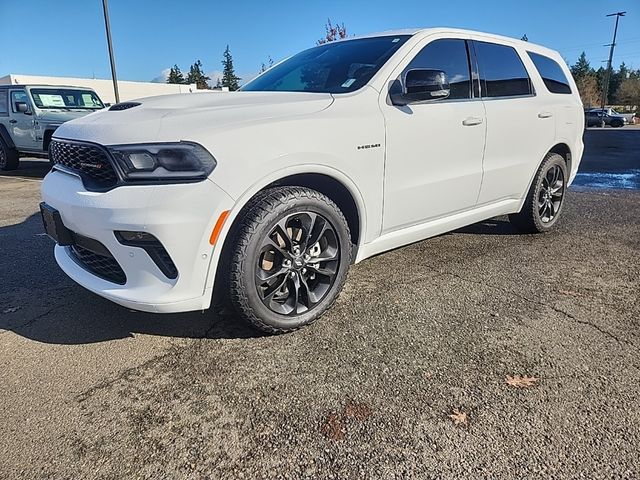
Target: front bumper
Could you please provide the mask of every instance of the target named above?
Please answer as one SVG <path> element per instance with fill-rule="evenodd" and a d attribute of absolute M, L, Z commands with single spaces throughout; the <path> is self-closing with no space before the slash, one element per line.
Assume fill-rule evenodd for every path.
<path fill-rule="evenodd" d="M 78 234 L 97 240 L 105 246 L 126 274 L 126 283 L 119 285 L 96 276 L 75 259 L 69 247 L 55 245 L 55 258 L 62 270 L 76 282 L 93 292 L 128 308 L 150 312 L 167 313 L 207 309 L 211 304 L 211 291 L 205 289 L 213 248 L 209 241 L 211 232 L 221 212 L 232 208 L 234 201 L 211 180 L 188 184 L 124 186 L 105 192 L 91 192 L 86 190 L 78 176 L 55 169 L 46 176 L 42 186 L 42 195 L 45 202 L 59 211 L 65 226 Z M 119 230 L 149 232 L 160 241 L 177 267 L 178 275 L 175 279 L 167 278 L 143 248 L 121 245 L 113 233 Z"/>

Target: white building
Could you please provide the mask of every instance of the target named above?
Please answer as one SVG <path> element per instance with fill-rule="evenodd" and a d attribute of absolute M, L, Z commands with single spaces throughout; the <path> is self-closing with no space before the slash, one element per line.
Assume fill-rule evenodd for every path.
<path fill-rule="evenodd" d="M 115 103 L 115 97 L 112 80 L 68 77 L 54 77 L 14 74 L 10 74 L 0 78 L 0 84 L 27 84 L 50 85 L 58 85 L 84 87 L 92 88 L 105 103 Z M 145 97 L 169 94 L 197 92 L 196 84 L 185 85 L 147 82 L 122 81 L 118 81 L 120 101 L 125 101 Z"/>

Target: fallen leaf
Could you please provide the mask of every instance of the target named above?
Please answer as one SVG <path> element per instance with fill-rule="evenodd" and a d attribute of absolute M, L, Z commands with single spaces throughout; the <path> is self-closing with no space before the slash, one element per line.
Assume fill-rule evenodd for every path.
<path fill-rule="evenodd" d="M 342 418 L 339 414 L 335 413 L 331 413 L 327 418 L 321 428 L 321 432 L 329 439 L 334 440 L 340 440 L 344 439 L 345 430 L 344 425 Z"/>
<path fill-rule="evenodd" d="M 535 386 L 539 379 L 535 377 L 531 377 L 526 375 L 522 376 L 518 375 L 511 376 L 507 375 L 505 381 L 509 385 L 518 388 L 527 388 Z"/>
<path fill-rule="evenodd" d="M 22 307 L 16 306 L 18 307 L 10 307 L 2 311 L 3 314 L 6 314 L 13 313 L 20 309 Z"/>
<path fill-rule="evenodd" d="M 452 420 L 454 423 L 454 425 L 467 425 L 468 423 L 468 418 L 467 413 L 463 412 L 458 409 L 454 409 L 452 413 L 449 416 Z"/>
<path fill-rule="evenodd" d="M 355 401 L 349 400 L 344 409 L 344 415 L 355 418 L 358 420 L 363 421 L 372 416 L 372 408 L 367 405 L 368 404 L 353 402 Z"/>

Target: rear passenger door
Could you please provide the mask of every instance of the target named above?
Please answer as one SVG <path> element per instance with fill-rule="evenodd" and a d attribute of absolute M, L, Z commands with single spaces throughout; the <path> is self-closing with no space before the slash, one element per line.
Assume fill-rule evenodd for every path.
<path fill-rule="evenodd" d="M 521 56 L 513 46 L 473 40 L 472 44 L 479 70 L 481 95 L 485 106 L 487 119 L 487 133 L 483 167 L 484 173 L 478 203 L 483 204 L 509 199 L 521 198 L 526 192 L 533 174 L 555 139 L 554 101 L 547 96 L 537 94 Z"/>

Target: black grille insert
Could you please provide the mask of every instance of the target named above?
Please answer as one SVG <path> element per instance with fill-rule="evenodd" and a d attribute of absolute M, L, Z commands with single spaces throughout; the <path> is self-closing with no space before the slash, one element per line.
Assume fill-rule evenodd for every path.
<path fill-rule="evenodd" d="M 137 106 L 141 104 L 138 102 L 122 102 L 112 105 L 109 109 L 109 111 L 120 111 L 129 109 Z"/>
<path fill-rule="evenodd" d="M 115 231 L 114 233 L 116 238 L 121 244 L 129 246 L 138 247 L 144 249 L 149 256 L 154 262 L 165 276 L 170 279 L 175 279 L 178 275 L 177 269 L 173 261 L 163 245 L 156 237 L 149 233 L 145 232 L 123 231 Z"/>
<path fill-rule="evenodd" d="M 73 255 L 79 264 L 88 271 L 101 278 L 110 282 L 122 285 L 126 284 L 126 275 L 116 260 L 102 244 L 94 240 L 100 247 L 101 253 L 96 252 L 78 244 L 74 244 L 70 248 Z"/>
<path fill-rule="evenodd" d="M 79 173 L 86 187 L 101 188 L 109 188 L 115 186 L 118 180 L 117 175 L 109 158 L 105 150 L 100 147 L 95 145 L 55 140 L 51 142 L 49 149 L 49 157 L 54 165 L 60 165 L 72 171 Z"/>

